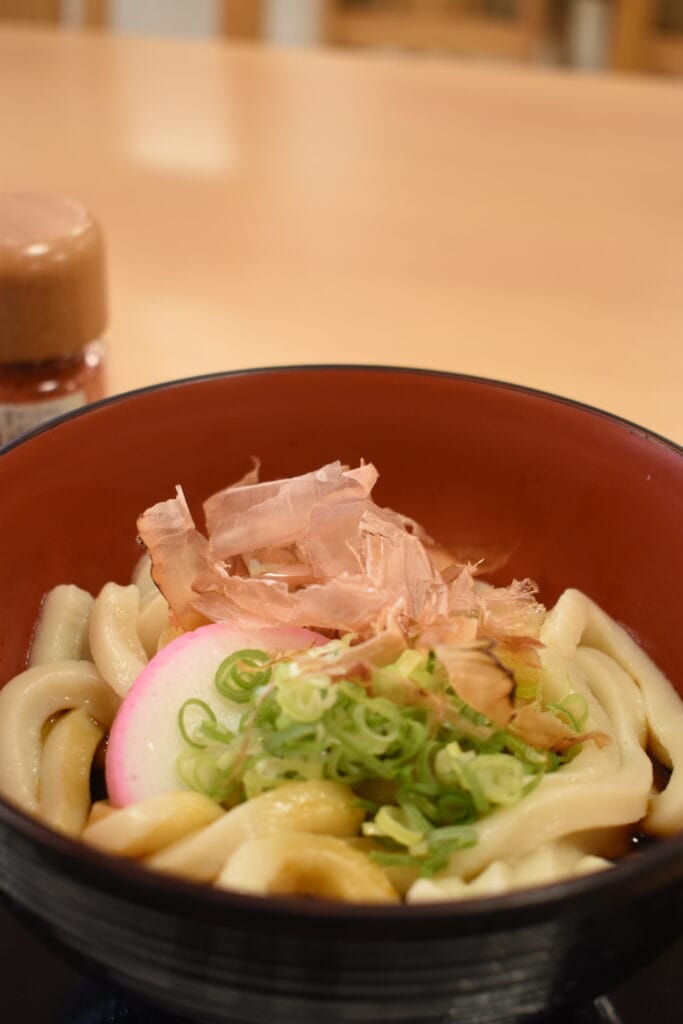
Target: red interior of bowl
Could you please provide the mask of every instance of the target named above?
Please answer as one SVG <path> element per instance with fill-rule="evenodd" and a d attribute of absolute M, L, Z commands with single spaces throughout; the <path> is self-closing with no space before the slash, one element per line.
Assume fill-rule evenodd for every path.
<path fill-rule="evenodd" d="M 418 519 L 437 538 L 469 557 L 488 556 L 498 582 L 529 575 L 540 583 L 542 599 L 550 605 L 566 586 L 580 587 L 629 628 L 683 692 L 683 651 L 679 638 L 683 585 L 683 536 L 679 525 L 683 483 L 683 454 L 673 446 L 606 415 L 523 389 L 444 374 L 355 368 L 312 368 L 251 372 L 183 383 L 137 393 L 68 419 L 24 441 L 0 457 L 0 684 L 23 667 L 34 621 L 44 593 L 58 582 L 74 582 L 94 592 L 108 579 L 127 582 L 137 556 L 135 517 L 148 505 L 171 496 L 179 482 L 199 517 L 203 497 L 245 472 L 253 454 L 262 457 L 264 478 L 300 473 L 337 458 L 352 464 L 365 457 L 379 468 L 378 500 Z"/>

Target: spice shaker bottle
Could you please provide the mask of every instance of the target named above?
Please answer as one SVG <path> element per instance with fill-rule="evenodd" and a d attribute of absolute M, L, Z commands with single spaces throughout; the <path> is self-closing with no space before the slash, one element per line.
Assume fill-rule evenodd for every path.
<path fill-rule="evenodd" d="M 43 422 L 104 396 L 105 333 L 107 314 L 103 237 L 100 228 L 82 203 L 67 197 L 16 193 L 0 195 L 0 445 L 7 442 Z"/>

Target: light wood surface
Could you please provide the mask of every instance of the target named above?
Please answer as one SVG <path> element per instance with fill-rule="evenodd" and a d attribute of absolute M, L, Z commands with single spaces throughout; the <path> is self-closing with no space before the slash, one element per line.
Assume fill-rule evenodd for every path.
<path fill-rule="evenodd" d="M 683 92 L 679 85 L 630 77 L 591 77 L 463 62 L 227 47 L 225 43 L 151 41 L 29 30 L 0 31 L 0 187 L 72 192 L 82 197 L 102 220 L 109 244 L 112 307 L 110 389 L 115 392 L 183 376 L 240 367 L 301 362 L 379 362 L 442 368 L 524 383 L 594 403 L 683 442 L 683 230 Z"/>

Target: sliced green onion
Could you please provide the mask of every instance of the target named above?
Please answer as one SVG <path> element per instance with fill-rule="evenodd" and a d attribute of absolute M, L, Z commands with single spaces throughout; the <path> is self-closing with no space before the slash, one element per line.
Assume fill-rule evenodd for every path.
<path fill-rule="evenodd" d="M 207 721 L 203 721 L 199 728 L 201 734 L 214 743 L 230 744 L 236 735 L 224 726 Z"/>
<path fill-rule="evenodd" d="M 209 727 L 215 727 L 217 723 L 217 719 L 215 714 L 207 703 L 197 698 L 192 698 L 185 701 L 178 713 L 177 720 L 180 733 L 187 744 L 194 748 L 200 749 L 205 748 L 207 744 L 197 739 L 197 732 L 200 730 L 204 731 L 204 726 L 208 720 Z M 200 722 L 196 724 L 194 733 L 190 734 L 186 720 L 187 714 L 189 708 L 199 708 L 203 713 L 204 718 Z"/>
<path fill-rule="evenodd" d="M 246 797 L 250 799 L 278 786 L 285 782 L 294 781 L 302 781 L 322 777 L 322 770 L 319 762 L 303 758 L 279 758 L 267 755 L 261 755 L 252 760 L 243 774 L 243 781 Z"/>
<path fill-rule="evenodd" d="M 580 732 L 585 726 L 588 716 L 588 705 L 586 699 L 583 695 L 576 693 L 570 693 L 564 700 L 557 704 L 548 704 L 547 708 L 566 720 L 571 727 L 576 732 Z"/>
<path fill-rule="evenodd" d="M 407 824 L 405 815 L 401 808 L 389 805 L 384 805 L 380 809 L 372 822 L 363 824 L 363 834 L 374 836 L 386 836 L 401 845 L 410 848 L 419 843 L 424 837 L 423 831 L 412 828 Z"/>
<path fill-rule="evenodd" d="M 192 750 L 182 750 L 178 756 L 176 762 L 176 771 L 180 781 L 193 790 L 197 789 L 196 781 L 194 772 L 196 757 Z"/>
<path fill-rule="evenodd" d="M 433 756 L 439 748 L 440 744 L 435 740 L 430 740 L 423 743 L 418 752 L 415 764 L 415 775 L 418 782 L 424 785 L 434 785 L 436 781 L 432 765 Z"/>
<path fill-rule="evenodd" d="M 522 760 L 537 768 L 543 768 L 549 766 L 549 752 L 539 750 L 532 746 L 526 743 L 518 737 L 508 732 L 501 732 L 501 739 L 504 747 L 511 753 Z"/>
<path fill-rule="evenodd" d="M 477 840 L 477 835 L 476 830 L 467 827 L 457 826 L 451 826 L 433 829 L 428 837 L 428 845 L 431 850 L 436 850 L 444 844 L 448 844 L 451 850 L 468 848 L 476 844 Z"/>
<path fill-rule="evenodd" d="M 439 871 L 447 867 L 451 857 L 456 851 L 470 847 L 477 843 L 477 832 L 473 829 L 453 827 L 434 830 L 428 838 L 428 846 L 433 853 L 422 862 L 420 873 L 422 877 L 430 878 Z"/>
<path fill-rule="evenodd" d="M 333 665 L 335 659 L 349 648 L 358 635 L 351 632 L 345 634 L 339 639 L 335 639 L 331 640 L 326 644 L 312 648 L 303 655 L 299 660 L 304 663 L 309 658 L 313 658 L 317 663 L 321 658 Z"/>
<path fill-rule="evenodd" d="M 374 862 L 382 866 L 391 867 L 409 867 L 417 869 L 421 868 L 424 862 L 424 858 L 407 853 L 373 850 L 369 854 L 369 859 Z"/>
<path fill-rule="evenodd" d="M 522 796 L 528 796 L 538 786 L 544 777 L 544 773 L 539 773 L 532 776 L 530 780 L 523 785 Z"/>
<path fill-rule="evenodd" d="M 461 717 L 477 726 L 490 727 L 492 724 L 491 720 L 485 715 L 477 711 L 467 704 L 452 690 L 449 693 L 450 698 L 457 709 Z"/>
<path fill-rule="evenodd" d="M 355 702 L 350 712 L 352 722 L 356 725 L 355 740 L 366 753 L 377 755 L 384 754 L 398 742 L 401 722 L 399 714 L 392 708 L 389 715 L 376 713 L 371 707 Z"/>
<path fill-rule="evenodd" d="M 538 699 L 539 693 L 539 686 L 538 681 L 527 678 L 518 680 L 515 687 L 515 697 L 520 700 L 533 700 Z"/>
<path fill-rule="evenodd" d="M 215 676 L 215 685 L 218 691 L 225 697 L 237 703 L 245 703 L 249 702 L 257 689 L 268 684 L 271 676 L 271 669 L 268 664 L 271 659 L 267 653 L 261 650 L 244 649 L 233 653 L 221 662 Z"/>
<path fill-rule="evenodd" d="M 267 752 L 280 756 L 291 756 L 297 754 L 322 754 L 324 747 L 324 740 L 320 737 L 318 728 L 315 723 L 295 722 L 272 731 L 265 731 L 262 738 L 264 747 Z"/>
<path fill-rule="evenodd" d="M 245 707 L 235 733 L 220 723 L 210 706 L 197 698 L 187 700 L 178 713 L 179 729 L 186 746 L 177 760 L 177 773 L 182 783 L 223 803 L 253 797 L 289 781 L 324 777 L 353 787 L 357 803 L 371 818 L 362 825 L 363 834 L 375 837 L 384 848 L 370 855 L 379 863 L 413 867 L 427 878 L 445 868 L 454 852 L 477 843 L 477 830 L 471 826 L 498 807 L 511 806 L 534 790 L 545 774 L 565 765 L 581 749 L 578 744 L 562 754 L 536 749 L 506 729 L 497 729 L 488 717 L 464 702 L 450 687 L 443 668 L 432 654 L 406 649 L 393 665 L 372 669 L 369 684 L 349 673 L 334 679 L 319 667 L 323 656 L 331 665 L 350 638 L 272 664 L 266 651 L 247 649 L 235 652 L 221 663 L 214 679 L 219 693 Z M 578 730 L 588 713 L 584 697 L 571 693 L 561 704 L 548 707 Z M 517 680 L 517 698 L 537 697 L 542 676 L 531 670 Z M 401 703 L 419 688 L 439 697 L 433 706 Z"/>
<path fill-rule="evenodd" d="M 265 729 L 275 728 L 278 720 L 281 714 L 281 710 L 277 701 L 274 693 L 270 692 L 257 702 L 254 707 L 247 710 L 241 718 L 239 727 L 242 732 L 252 724 L 258 727 Z"/>
<path fill-rule="evenodd" d="M 583 749 L 583 743 L 578 743 L 564 750 L 558 759 L 558 768 L 565 764 L 570 763 Z"/>
<path fill-rule="evenodd" d="M 179 779 L 191 789 L 202 793 L 221 803 L 225 802 L 235 791 L 236 780 L 232 777 L 232 766 L 235 756 L 233 752 L 229 752 L 223 747 L 213 748 L 198 751 L 190 750 L 181 751 L 176 762 L 176 769 Z"/>
<path fill-rule="evenodd" d="M 477 819 L 477 810 L 470 793 L 463 790 L 454 790 L 440 794 L 435 802 L 435 809 L 434 820 L 438 825 L 455 824 L 467 824 Z"/>
<path fill-rule="evenodd" d="M 499 806 L 510 806 L 516 804 L 520 799 L 523 793 L 524 779 L 524 772 L 521 763 L 514 757 L 508 754 L 479 754 L 469 766 L 470 771 L 475 774 L 486 799 L 492 804 Z"/>
<path fill-rule="evenodd" d="M 365 814 L 375 815 L 379 809 L 378 803 L 364 798 L 356 797 L 351 805 L 361 809 L 367 813 Z"/>
<path fill-rule="evenodd" d="M 403 813 L 408 828 L 418 833 L 423 836 L 429 832 L 431 828 L 431 823 L 428 819 L 422 812 L 415 801 L 399 796 L 399 805 Z"/>
<path fill-rule="evenodd" d="M 298 677 L 291 677 L 285 680 L 278 680 L 275 698 L 283 714 L 294 721 L 305 723 L 316 722 L 336 703 L 337 692 L 329 677 L 321 674 Z"/>
<path fill-rule="evenodd" d="M 415 674 L 419 677 L 430 670 L 427 669 L 427 656 L 423 653 L 413 649 L 406 649 L 391 667 L 399 674 L 409 679 L 413 679 Z"/>
<path fill-rule="evenodd" d="M 477 769 L 478 763 L 483 759 L 494 758 L 498 755 L 477 755 L 471 751 L 463 751 L 457 741 L 453 741 L 445 746 L 437 755 L 435 762 L 437 776 L 446 784 L 452 781 L 456 782 L 470 794 L 475 808 L 481 815 L 490 812 L 492 802 L 489 797 L 487 791 L 488 778 L 486 774 L 486 769 L 490 762 L 486 759 L 482 776 Z"/>
<path fill-rule="evenodd" d="M 368 767 L 362 757 L 348 750 L 341 744 L 332 744 L 326 754 L 324 762 L 324 776 L 329 779 L 352 786 L 359 784 L 371 776 L 368 771 Z"/>

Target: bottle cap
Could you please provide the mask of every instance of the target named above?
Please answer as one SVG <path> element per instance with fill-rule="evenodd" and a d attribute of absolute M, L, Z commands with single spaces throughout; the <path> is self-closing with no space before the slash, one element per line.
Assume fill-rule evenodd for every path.
<path fill-rule="evenodd" d="M 66 197 L 21 193 L 0 194 L 0 363 L 32 362 L 78 354 L 84 346 L 102 335 L 107 324 L 107 312 L 103 238 L 99 227 L 85 207 L 78 201 Z"/>

